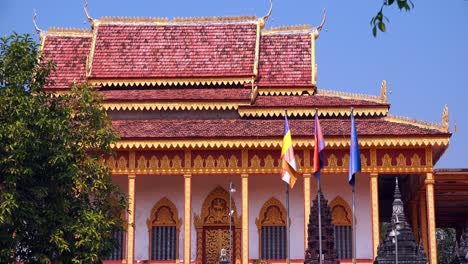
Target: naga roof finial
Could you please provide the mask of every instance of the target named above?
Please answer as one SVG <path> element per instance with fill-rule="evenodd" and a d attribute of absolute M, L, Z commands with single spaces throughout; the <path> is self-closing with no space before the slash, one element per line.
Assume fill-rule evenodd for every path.
<path fill-rule="evenodd" d="M 84 0 L 84 11 L 88 21 L 92 24 L 93 24 L 94 19 L 89 15 L 88 8 L 88 1 L 86 0 Z"/>
<path fill-rule="evenodd" d="M 314 30 L 314 35 L 316 39 L 319 37 L 319 32 L 322 30 L 326 20 L 326 9 L 323 9 L 322 15 L 323 13 L 322 20 L 319 26 L 315 27 L 314 26 L 313 32 Z"/>
<path fill-rule="evenodd" d="M 380 97 L 383 102 L 387 102 L 387 84 L 386 80 L 383 80 L 381 83 L 381 92 Z"/>
<path fill-rule="evenodd" d="M 264 21 L 268 20 L 272 12 L 273 5 L 273 1 L 271 0 L 270 1 L 270 6 L 269 10 L 265 16 L 263 16 L 262 20 L 263 18 L 263 22 Z"/>
<path fill-rule="evenodd" d="M 33 9 L 33 15 L 32 19 L 33 25 L 35 29 L 38 34 L 42 34 L 42 31 L 38 26 L 36 22 L 37 14 L 35 9 Z"/>
<path fill-rule="evenodd" d="M 447 103 L 444 108 L 442 119 L 442 126 L 444 129 L 444 130 L 448 132 L 449 130 L 449 111 Z"/>

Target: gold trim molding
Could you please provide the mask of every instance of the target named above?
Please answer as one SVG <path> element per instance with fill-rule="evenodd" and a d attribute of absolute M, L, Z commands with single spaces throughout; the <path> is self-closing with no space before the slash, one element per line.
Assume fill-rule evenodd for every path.
<path fill-rule="evenodd" d="M 315 94 L 314 93 L 316 89 L 314 85 L 309 87 L 258 87 L 258 92 L 260 96 L 266 96 L 271 95 L 269 96 L 290 95 L 301 95 L 305 93 L 309 95 Z"/>
<path fill-rule="evenodd" d="M 89 79 L 88 83 L 95 86 L 115 86 L 119 87 L 128 86 L 134 87 L 132 86 L 163 86 L 186 85 L 236 85 L 249 83 L 253 82 L 251 76 L 247 77 L 238 77 L 202 78 L 167 78 L 145 79 L 97 79 Z"/>
<path fill-rule="evenodd" d="M 306 33 L 312 32 L 312 29 L 310 25 L 305 24 L 303 25 L 296 25 L 286 26 L 276 27 L 272 27 L 267 30 L 262 31 L 262 35 L 269 35 L 281 33 L 291 33 L 304 32 L 308 32 Z"/>
<path fill-rule="evenodd" d="M 116 111 L 128 111 L 126 110 L 135 111 L 152 111 L 159 110 L 157 111 L 165 110 L 163 111 L 172 110 L 233 110 L 237 110 L 240 104 L 244 104 L 248 103 L 248 100 L 244 101 L 240 101 L 220 102 L 165 102 L 143 103 L 136 102 L 130 103 L 112 103 L 104 102 L 102 105 L 103 109 L 107 110 Z"/>
<path fill-rule="evenodd" d="M 45 36 L 55 36 L 74 37 L 92 37 L 93 33 L 93 31 L 87 29 L 67 28 L 50 28 L 42 34 Z"/>
<path fill-rule="evenodd" d="M 380 96 L 368 95 L 366 94 L 350 93 L 338 91 L 320 89 L 316 91 L 318 95 L 333 96 L 335 96 L 344 99 L 351 99 L 369 101 L 379 103 L 386 104 L 389 102 L 387 102 Z"/>
<path fill-rule="evenodd" d="M 240 106 L 238 111 L 241 117 L 279 117 L 284 116 L 284 107 L 274 107 L 244 108 Z M 388 111 L 388 107 L 382 107 L 364 108 L 358 107 L 354 108 L 354 112 L 356 116 L 366 117 L 383 116 L 387 115 Z M 319 116 L 332 117 L 346 117 L 350 116 L 350 107 L 326 107 L 319 109 Z M 288 106 L 288 116 L 303 117 L 313 116 L 315 114 L 315 110 L 314 110 L 309 107 L 299 107 L 289 108 Z"/>
<path fill-rule="evenodd" d="M 443 124 L 440 124 L 428 122 L 418 120 L 406 117 L 391 115 L 390 114 L 385 117 L 385 121 L 394 122 L 394 123 L 405 124 L 416 126 L 425 129 L 436 130 L 444 133 L 448 132 L 448 131 L 447 127 L 446 129 Z"/>

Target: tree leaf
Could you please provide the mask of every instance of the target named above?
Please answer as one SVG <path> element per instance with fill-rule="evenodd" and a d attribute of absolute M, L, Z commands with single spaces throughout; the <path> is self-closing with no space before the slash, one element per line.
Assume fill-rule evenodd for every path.
<path fill-rule="evenodd" d="M 386 32 L 386 28 L 384 22 L 379 22 L 378 26 L 380 30 L 380 31 L 385 32 Z"/>

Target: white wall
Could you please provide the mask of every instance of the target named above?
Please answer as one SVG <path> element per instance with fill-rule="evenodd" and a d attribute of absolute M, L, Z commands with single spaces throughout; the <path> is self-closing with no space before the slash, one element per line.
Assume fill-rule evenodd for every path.
<path fill-rule="evenodd" d="M 135 260 L 147 260 L 149 241 L 146 222 L 155 203 L 165 196 L 177 206 L 179 216 L 182 220 L 182 224 L 179 239 L 179 258 L 183 260 L 183 232 L 184 192 L 184 180 L 182 176 L 136 176 L 136 216 L 135 221 L 136 229 Z M 249 183 L 249 259 L 259 259 L 258 231 L 255 222 L 264 203 L 272 197 L 276 198 L 285 205 L 285 186 L 278 175 L 262 176 L 250 175 Z M 357 258 L 372 258 L 371 205 L 369 191 L 369 175 L 362 174 L 357 176 L 356 181 L 357 235 Z M 200 215 L 203 202 L 209 193 L 219 185 L 227 190 L 231 179 L 238 191 L 232 196 L 239 216 L 242 212 L 241 203 L 241 179 L 239 175 L 233 176 L 192 176 L 192 214 Z M 304 231 L 303 182 L 301 177 L 290 194 L 291 240 L 291 259 L 304 259 Z M 351 205 L 351 189 L 347 181 L 347 175 L 322 175 L 322 188 L 324 195 L 329 202 L 339 195 Z M 196 231 L 192 218 L 191 246 L 192 244 L 191 257 L 192 261 L 196 259 Z M 127 192 L 127 177 L 114 177 L 113 179 Z M 316 197 L 316 185 L 313 177 L 311 181 L 312 194 L 311 201 Z"/>

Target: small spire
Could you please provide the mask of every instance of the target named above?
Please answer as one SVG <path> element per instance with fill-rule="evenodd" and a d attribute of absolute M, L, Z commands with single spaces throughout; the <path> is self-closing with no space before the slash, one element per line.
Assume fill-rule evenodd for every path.
<path fill-rule="evenodd" d="M 33 9 L 33 15 L 32 19 L 33 25 L 35 29 L 38 34 L 42 34 L 42 31 L 38 26 L 36 22 L 37 14 L 35 9 Z"/>
<path fill-rule="evenodd" d="M 89 15 L 88 8 L 88 1 L 86 0 L 84 0 L 84 11 L 88 21 L 92 24 L 93 24 L 94 19 Z"/>
<path fill-rule="evenodd" d="M 380 97 L 383 102 L 387 102 L 387 84 L 386 80 L 383 80 L 381 83 L 381 92 Z"/>
<path fill-rule="evenodd" d="M 401 201 L 401 194 L 399 188 L 398 177 L 395 177 L 395 186 L 394 199 L 400 199 Z"/>
<path fill-rule="evenodd" d="M 316 27 L 315 26 L 313 30 L 314 34 L 316 40 L 319 36 L 320 31 L 322 30 L 327 17 L 326 14 L 326 9 L 323 9 L 322 16 L 322 20 L 319 26 Z"/>
<path fill-rule="evenodd" d="M 265 16 L 262 17 L 263 21 L 267 21 L 269 18 L 272 12 L 273 5 L 273 1 L 272 0 L 268 1 L 270 2 L 270 6 L 269 10 Z"/>
<path fill-rule="evenodd" d="M 442 126 L 444 129 L 444 130 L 448 132 L 449 130 L 449 111 L 447 103 L 444 108 L 442 119 Z"/>

